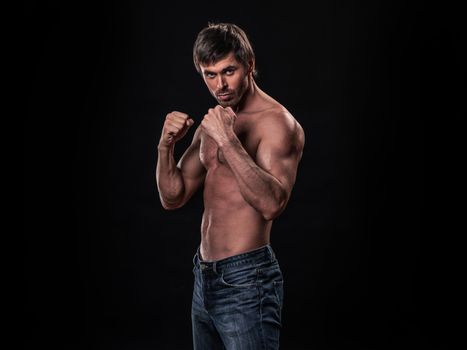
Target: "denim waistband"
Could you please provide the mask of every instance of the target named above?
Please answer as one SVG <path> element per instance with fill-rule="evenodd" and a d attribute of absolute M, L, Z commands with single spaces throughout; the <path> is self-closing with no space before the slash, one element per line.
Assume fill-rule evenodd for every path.
<path fill-rule="evenodd" d="M 215 261 L 205 261 L 201 260 L 200 255 L 200 247 L 199 245 L 193 259 L 193 264 L 198 267 L 202 270 L 211 269 L 216 272 L 221 269 L 233 266 L 236 266 L 246 264 L 258 264 L 267 261 L 274 262 L 276 258 L 275 254 L 270 244 L 268 244 L 259 248 L 243 253 Z"/>

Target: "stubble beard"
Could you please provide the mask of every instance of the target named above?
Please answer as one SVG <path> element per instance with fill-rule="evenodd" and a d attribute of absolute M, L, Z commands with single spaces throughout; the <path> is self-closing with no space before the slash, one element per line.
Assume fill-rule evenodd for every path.
<path fill-rule="evenodd" d="M 233 92 L 233 98 L 228 101 L 222 101 L 216 98 L 217 102 L 224 108 L 230 107 L 235 110 L 235 108 L 240 102 L 248 89 L 248 81 L 246 78 L 236 91 Z"/>

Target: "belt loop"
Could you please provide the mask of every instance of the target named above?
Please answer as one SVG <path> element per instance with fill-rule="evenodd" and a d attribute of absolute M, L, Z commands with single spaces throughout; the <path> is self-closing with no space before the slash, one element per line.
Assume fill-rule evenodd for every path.
<path fill-rule="evenodd" d="M 193 265 L 196 266 L 197 266 L 197 262 L 199 261 L 198 253 L 199 255 L 199 245 L 197 249 L 197 250 L 193 258 Z"/>
<path fill-rule="evenodd" d="M 271 262 L 274 262 L 275 258 L 275 255 L 273 250 L 270 244 L 268 244 L 267 247 L 270 254 Z"/>
<path fill-rule="evenodd" d="M 214 273 L 218 274 L 217 273 L 217 261 L 214 261 L 212 266 L 213 268 Z"/>

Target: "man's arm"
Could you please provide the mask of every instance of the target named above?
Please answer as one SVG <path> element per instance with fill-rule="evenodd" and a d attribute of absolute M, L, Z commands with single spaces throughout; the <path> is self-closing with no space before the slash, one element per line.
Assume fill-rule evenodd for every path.
<path fill-rule="evenodd" d="M 188 117 L 183 114 L 172 116 L 170 121 L 166 120 L 158 147 L 158 159 L 156 169 L 156 181 L 162 206 L 166 209 L 175 209 L 184 205 L 201 185 L 205 177 L 205 170 L 199 158 L 200 136 L 200 131 L 199 127 L 196 131 L 191 144 L 184 153 L 177 166 L 173 155 L 174 151 L 175 142 L 185 135 L 186 131 L 193 122 L 188 123 Z"/>
<path fill-rule="evenodd" d="M 226 137 L 218 138 L 218 143 L 229 166 L 235 176 L 244 199 L 259 212 L 267 220 L 271 220 L 277 217 L 284 209 L 289 199 L 296 178 L 297 168 L 302 155 L 305 139 L 303 130 L 291 115 L 281 112 L 273 116 L 269 116 L 261 131 L 261 140 L 256 153 L 256 163 L 248 154 L 234 133 L 226 132 Z"/>

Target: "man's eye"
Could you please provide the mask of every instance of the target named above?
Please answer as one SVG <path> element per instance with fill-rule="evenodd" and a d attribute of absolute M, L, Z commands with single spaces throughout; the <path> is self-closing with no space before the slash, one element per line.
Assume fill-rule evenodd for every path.
<path fill-rule="evenodd" d="M 234 71 L 235 70 L 227 70 L 226 73 L 228 75 L 233 75 Z"/>
<path fill-rule="evenodd" d="M 208 73 L 205 75 L 209 78 L 214 78 L 215 76 L 216 75 L 212 73 Z"/>

